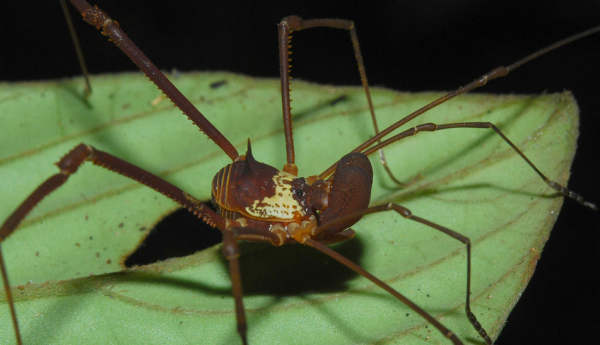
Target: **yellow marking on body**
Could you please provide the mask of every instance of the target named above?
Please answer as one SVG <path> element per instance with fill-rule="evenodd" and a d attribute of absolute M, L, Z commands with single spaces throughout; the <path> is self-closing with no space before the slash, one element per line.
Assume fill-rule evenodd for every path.
<path fill-rule="evenodd" d="M 223 190 L 225 173 L 225 169 L 224 168 L 221 172 L 221 175 L 218 183 L 219 193 L 219 202 L 217 203 L 222 204 L 223 202 L 223 198 L 224 192 Z"/>
<path fill-rule="evenodd" d="M 297 177 L 282 171 L 279 171 L 277 175 L 273 176 L 273 181 L 275 184 L 275 191 L 272 196 L 266 197 L 261 200 L 255 200 L 251 206 L 245 208 L 246 212 L 251 216 L 257 219 L 269 219 L 292 220 L 296 217 L 304 217 L 305 215 L 301 206 L 293 197 L 291 186 L 292 181 Z M 287 210 L 291 207 L 298 211 L 291 213 Z"/>
<path fill-rule="evenodd" d="M 225 189 L 223 197 L 223 203 L 225 203 L 228 195 L 228 192 L 230 180 L 232 165 L 231 163 L 228 167 L 226 177 L 227 175 L 226 181 L 224 181 L 225 185 Z"/>
<path fill-rule="evenodd" d="M 219 181 L 218 179 L 217 187 L 219 195 L 218 194 L 218 199 L 217 203 L 221 205 L 223 205 L 226 203 L 226 199 L 228 194 L 228 190 L 231 167 L 231 164 L 225 167 L 225 169 L 221 170 L 221 175 Z"/>

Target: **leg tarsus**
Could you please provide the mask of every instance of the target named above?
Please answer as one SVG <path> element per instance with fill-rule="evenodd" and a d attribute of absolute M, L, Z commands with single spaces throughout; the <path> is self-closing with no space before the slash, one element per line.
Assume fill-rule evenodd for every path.
<path fill-rule="evenodd" d="M 475 315 L 471 312 L 470 305 L 471 283 L 471 242 L 469 238 L 459 233 L 437 224 L 422 218 L 413 215 L 410 210 L 402 206 L 394 204 L 389 204 L 390 208 L 406 218 L 428 226 L 439 231 L 461 242 L 466 246 L 467 254 L 467 275 L 466 298 L 465 309 L 467 317 L 474 328 L 485 341 L 489 344 L 493 343 L 485 330 L 478 321 Z"/>
<path fill-rule="evenodd" d="M 421 124 L 395 135 L 376 145 L 365 150 L 363 153 L 368 156 L 373 153 L 394 142 L 422 132 L 432 132 L 447 129 L 464 128 L 487 129 L 492 129 L 531 167 L 542 180 L 552 188 L 567 197 L 586 207 L 590 208 L 597 212 L 597 206 L 564 186 L 547 178 L 511 140 L 494 124 L 490 122 L 462 122 L 460 123 L 437 124 L 431 123 Z M 319 176 L 327 176 L 333 170 L 332 166 Z"/>
<path fill-rule="evenodd" d="M 567 188 L 556 182 L 551 180 L 545 179 L 546 183 L 552 188 L 562 194 L 562 195 L 571 199 L 583 206 L 590 208 L 594 211 L 598 211 L 597 206 L 593 203 L 587 201 L 583 197 Z"/>
<path fill-rule="evenodd" d="M 478 332 L 481 337 L 486 341 L 486 343 L 490 345 L 493 344 L 493 341 L 486 332 L 478 321 L 475 316 L 471 311 L 469 306 L 467 305 L 465 309 L 467 316 L 469 320 L 473 326 Z"/>

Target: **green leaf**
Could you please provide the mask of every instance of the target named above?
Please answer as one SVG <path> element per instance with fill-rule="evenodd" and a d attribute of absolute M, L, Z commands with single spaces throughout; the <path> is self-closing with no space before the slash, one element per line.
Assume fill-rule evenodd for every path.
<path fill-rule="evenodd" d="M 38 205 L 15 233 L 2 243 L 25 344 L 186 344 L 239 344 L 227 265 L 216 246 L 190 256 L 124 271 L 121 264 L 157 221 L 178 207 L 173 201 L 126 178 L 91 165 L 84 165 L 65 185 Z M 455 129 L 413 136 L 386 149 L 387 161 L 398 178 L 407 180 L 419 173 L 425 177 L 408 189 L 396 189 L 374 156 L 372 162 L 375 172 L 372 203 L 399 202 L 417 215 L 469 236 L 473 244 L 472 310 L 494 339 L 529 280 L 563 201 L 551 191 L 522 159 L 491 130 Z M 80 97 L 81 80 L 0 85 L 0 191 L 0 219 L 5 219 L 34 188 L 58 170 L 53 163 L 80 142 L 93 145 L 155 173 L 202 200 L 209 200 L 212 176 L 230 160 L 139 74 L 94 77 L 94 93 L 88 101 Z M 250 344 L 326 344 L 451 343 L 419 316 L 373 284 L 311 248 L 243 243 L 242 269 Z M 389 212 L 366 217 L 354 226 L 356 239 L 333 247 L 420 305 L 468 343 L 482 343 L 465 316 L 466 250 L 460 242 Z M 490 121 L 496 124 L 549 178 L 566 183 L 577 137 L 577 107 L 570 93 L 538 96 L 467 95 L 436 108 L 409 125 L 430 122 Z M 175 83 L 243 154 L 247 138 L 251 138 L 256 159 L 282 168 L 285 161 L 278 82 L 224 73 L 194 73 L 172 76 Z M 295 82 L 293 96 L 296 155 L 302 177 L 319 173 L 373 134 L 361 88 L 334 87 Z M 440 96 L 433 93 L 406 94 L 377 88 L 373 93 L 381 128 Z M 14 336 L 3 291 L 0 308 L 0 339 L 10 345 Z M 209 85 L 224 80 L 224 85 L 215 88 Z"/>

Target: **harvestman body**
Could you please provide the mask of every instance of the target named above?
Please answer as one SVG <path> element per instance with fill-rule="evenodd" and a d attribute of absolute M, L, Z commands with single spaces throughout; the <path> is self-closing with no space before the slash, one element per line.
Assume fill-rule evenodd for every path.
<path fill-rule="evenodd" d="M 168 196 L 209 224 L 223 231 L 223 253 L 229 262 L 239 332 L 243 343 L 247 344 L 245 312 L 242 301 L 243 292 L 240 277 L 238 240 L 268 242 L 278 246 L 288 243 L 298 243 L 313 247 L 331 257 L 372 281 L 417 312 L 455 344 L 462 344 L 461 340 L 437 320 L 385 283 L 326 246 L 352 239 L 354 232 L 350 227 L 367 214 L 392 210 L 404 217 L 429 226 L 463 242 L 467 248 L 467 266 L 466 313 L 473 326 L 487 343 L 493 343 L 471 310 L 469 304 L 471 260 L 469 239 L 449 229 L 413 215 L 409 210 L 399 205 L 389 204 L 369 208 L 372 179 L 372 169 L 367 156 L 396 141 L 421 132 L 457 128 L 491 128 L 507 142 L 535 171 L 550 187 L 590 208 L 596 207 L 564 187 L 548 179 L 493 124 L 476 122 L 443 124 L 424 123 L 380 142 L 394 130 L 431 108 L 463 93 L 486 84 L 489 80 L 504 76 L 520 65 L 546 52 L 571 41 L 600 30 L 596 28 L 553 45 L 508 67 L 497 68 L 482 77 L 413 113 L 384 130 L 320 174 L 306 178 L 297 178 L 293 146 L 289 92 L 289 39 L 292 31 L 318 27 L 332 27 L 346 30 L 350 32 L 368 102 L 374 121 L 374 113 L 354 25 L 351 21 L 333 19 L 305 20 L 294 16 L 285 18 L 279 26 L 283 108 L 288 162 L 281 171 L 254 160 L 249 141 L 246 155 L 240 155 L 224 136 L 185 98 L 133 44 L 106 14 L 82 0 L 71 0 L 87 22 L 97 27 L 128 55 L 173 102 L 234 161 L 218 172 L 212 183 L 212 196 L 220 212 L 215 213 L 189 194 L 153 175 L 116 157 L 84 144 L 79 145 L 57 162 L 60 172 L 46 180 L 5 222 L 0 230 L 0 241 L 11 234 L 34 206 L 68 179 L 84 162 L 88 161 L 136 180 Z M 18 341 L 21 344 L 16 315 L 3 259 L 0 254 L 0 262 Z"/>

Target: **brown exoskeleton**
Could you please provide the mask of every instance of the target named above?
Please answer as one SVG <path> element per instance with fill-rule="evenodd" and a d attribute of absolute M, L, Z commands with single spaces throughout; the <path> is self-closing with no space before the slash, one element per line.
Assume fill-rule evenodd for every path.
<path fill-rule="evenodd" d="M 256 239 L 267 240 L 275 244 L 281 244 L 294 241 L 303 243 L 307 240 L 315 240 L 319 243 L 330 243 L 352 238 L 351 230 L 344 230 L 357 220 L 359 216 L 355 215 L 347 222 L 336 220 L 339 216 L 353 210 L 360 211 L 368 206 L 368 198 L 357 198 L 355 191 L 349 191 L 354 200 L 358 200 L 355 207 L 340 211 L 339 202 L 324 202 L 329 199 L 324 196 L 331 190 L 338 191 L 329 181 L 313 179 L 306 182 L 298 182 L 301 186 L 295 190 L 303 191 L 301 198 L 305 198 L 304 204 L 296 199 L 297 207 L 306 207 L 305 214 L 295 216 L 291 218 L 277 217 L 266 217 L 262 219 L 257 214 L 261 213 L 251 205 L 268 204 L 256 196 L 242 204 L 231 206 L 230 210 L 236 212 L 225 218 L 237 219 L 240 226 L 245 221 L 251 224 L 244 228 L 238 228 L 234 231 L 224 233 L 228 236 L 237 236 L 237 239 L 244 239 L 251 240 Z M 177 201 L 200 212 L 205 212 L 209 214 L 206 219 L 210 218 L 222 229 L 228 225 L 220 224 L 221 220 L 205 210 L 197 210 L 197 201 L 184 192 Z M 353 168 L 365 172 L 362 176 L 370 176 L 363 156 L 357 154 L 348 158 L 350 160 L 357 160 L 362 163 L 347 165 Z M 69 162 L 70 158 L 76 157 L 82 152 L 93 152 L 88 148 L 82 146 L 65 160 L 63 166 L 67 171 L 76 169 Z M 345 172 L 349 171 L 338 166 L 335 170 L 334 186 L 342 186 L 346 185 L 339 176 L 345 176 Z M 223 245 L 230 258 L 235 258 L 236 253 L 235 246 L 235 239 L 231 238 Z M 250 164 L 249 160 L 251 156 L 249 151 L 245 159 L 241 156 L 235 157 L 236 163 L 241 162 L 246 164 L 244 169 L 255 171 L 250 165 L 264 166 L 256 162 Z M 317 226 L 326 223 L 326 218 L 337 221 L 337 226 L 328 229 L 322 228 L 323 232 L 316 233 Z M 273 168 L 263 170 L 269 170 L 269 174 L 260 173 L 263 181 L 269 181 L 280 173 Z M 287 182 L 294 183 L 295 179 L 286 175 L 279 180 L 286 186 Z M 369 196 L 367 184 L 370 190 L 370 183 L 358 184 L 364 188 L 362 195 Z M 312 214 L 316 218 L 311 220 L 309 214 L 313 208 L 322 211 Z M 433 126 L 423 126 L 421 130 L 432 130 Z M 265 195 L 257 193 L 261 197 L 273 198 L 273 194 Z M 315 197 L 312 193 L 312 189 L 316 189 L 319 197 Z M 236 292 L 236 298 L 241 299 L 241 292 Z M 215 196 L 224 195 L 215 189 Z M 246 231 L 245 228 L 256 229 L 251 231 Z M 112 158 L 100 159 L 104 162 Z M 332 193 L 332 198 L 340 193 Z M 402 215 L 408 215 L 404 209 Z M 227 207 L 223 201 L 222 208 Z M 118 162 L 119 167 L 125 165 Z M 243 212 L 248 208 L 252 208 L 247 212 Z M 326 214 L 333 214 L 333 216 L 326 216 Z M 238 310 L 238 317 L 242 315 Z M 294 175 L 293 168 L 290 172 Z M 285 205 L 273 205 L 282 207 Z M 326 210 L 325 205 L 330 206 Z M 222 211 L 222 215 L 228 213 Z M 345 200 L 342 196 L 338 198 Z M 107 158 L 101 154 L 96 157 L 102 156 Z M 236 156 L 236 153 L 229 156 Z M 308 215 L 308 219 L 303 218 Z M 235 259 L 230 262 L 235 263 Z"/>

